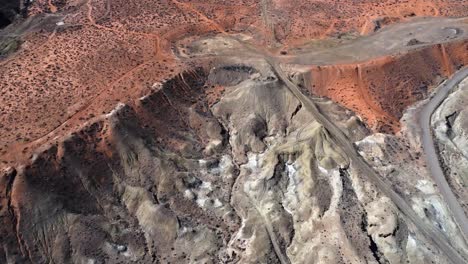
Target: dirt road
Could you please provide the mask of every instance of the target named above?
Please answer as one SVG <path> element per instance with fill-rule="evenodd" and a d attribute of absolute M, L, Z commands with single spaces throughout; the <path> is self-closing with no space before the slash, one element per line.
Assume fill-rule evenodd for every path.
<path fill-rule="evenodd" d="M 288 88 L 301 102 L 306 109 L 314 116 L 316 120 L 324 126 L 332 136 L 337 146 L 341 147 L 348 156 L 354 165 L 375 184 L 380 191 L 390 198 L 403 214 L 412 221 L 425 236 L 428 239 L 433 241 L 446 255 L 450 259 L 455 263 L 463 264 L 468 262 L 468 255 L 464 252 L 459 252 L 451 245 L 449 241 L 445 239 L 444 234 L 433 226 L 428 224 L 421 219 L 404 199 L 394 191 L 390 184 L 383 181 L 380 175 L 371 168 L 357 152 L 353 145 L 350 141 L 338 127 L 327 119 L 320 111 L 312 100 L 305 96 L 295 84 L 289 80 L 287 76 L 282 70 L 279 63 L 272 58 L 265 58 L 271 64 L 278 76 Z"/>
<path fill-rule="evenodd" d="M 209 56 L 221 57 L 226 56 L 240 57 L 245 56 L 266 60 L 274 70 L 277 76 L 291 92 L 314 117 L 331 135 L 337 146 L 343 149 L 355 167 L 359 169 L 381 192 L 391 199 L 403 214 L 417 226 L 421 233 L 429 240 L 433 241 L 446 256 L 454 263 L 468 263 L 468 252 L 461 252 L 454 248 L 451 241 L 447 239 L 444 233 L 433 225 L 423 220 L 412 208 L 410 204 L 394 191 L 391 184 L 383 180 L 381 176 L 371 167 L 367 163 L 357 151 L 349 138 L 333 123 L 324 116 L 312 100 L 303 94 L 282 69 L 281 65 L 294 64 L 318 65 L 322 64 L 330 64 L 346 62 L 355 62 L 389 54 L 395 54 L 419 47 L 463 40 L 468 38 L 468 24 L 462 19 L 439 18 L 437 19 L 422 19 L 409 23 L 398 24 L 387 28 L 373 35 L 352 42 L 346 45 L 321 51 L 311 51 L 303 50 L 298 54 L 287 56 L 274 56 L 244 41 L 230 37 L 225 38 L 236 41 L 241 45 L 235 45 L 231 47 L 215 46 L 210 51 Z M 456 212 L 463 212 L 456 208 L 457 202 L 453 197 L 448 200 L 451 209 L 453 204 Z M 456 220 L 462 219 L 460 226 L 465 225 L 466 222 L 461 215 L 457 215 Z M 417 45 L 407 45 L 413 39 L 419 40 Z M 457 76 L 449 83 L 455 83 L 463 74 Z M 447 184 L 443 192 L 451 193 Z M 439 181 L 443 175 L 439 173 L 437 177 Z M 433 145 L 433 141 L 429 141 L 427 145 Z M 443 93 L 439 95 L 444 98 Z"/>
<path fill-rule="evenodd" d="M 371 35 L 356 39 L 348 43 L 327 49 L 315 50 L 304 47 L 296 54 L 285 56 L 283 60 L 288 63 L 308 65 L 313 64 L 320 65 L 324 64 L 349 63 L 354 63 L 382 56 L 397 54 L 421 47 L 463 40 L 468 38 L 468 25 L 465 18 L 425 18 L 403 23 L 395 24 L 387 27 Z"/>

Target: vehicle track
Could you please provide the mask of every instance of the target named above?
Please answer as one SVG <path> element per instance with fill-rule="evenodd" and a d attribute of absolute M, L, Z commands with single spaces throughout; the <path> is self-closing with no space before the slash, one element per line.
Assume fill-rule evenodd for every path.
<path fill-rule="evenodd" d="M 468 259 L 466 252 L 459 252 L 444 238 L 444 234 L 432 226 L 426 223 L 417 215 L 406 201 L 392 189 L 390 185 L 381 179 L 380 175 L 371 168 L 357 152 L 353 145 L 340 129 L 323 115 L 313 101 L 306 97 L 294 83 L 290 81 L 286 75 L 282 70 L 280 64 L 273 58 L 267 57 L 265 58 L 272 67 L 277 75 L 292 93 L 315 118 L 330 133 L 337 146 L 341 147 L 353 163 L 358 168 L 376 185 L 381 192 L 390 198 L 403 214 L 413 222 L 428 240 L 432 240 L 446 255 L 452 262 L 462 264 L 467 263 Z"/>
<path fill-rule="evenodd" d="M 460 252 L 454 248 L 452 244 L 446 239 L 444 234 L 433 226 L 423 221 L 423 219 L 417 215 L 410 205 L 398 194 L 394 191 L 390 184 L 384 181 L 378 173 L 373 169 L 367 163 L 354 147 L 353 143 L 347 137 L 338 127 L 324 116 L 314 102 L 300 91 L 300 88 L 290 80 L 286 73 L 282 70 L 280 58 L 275 57 L 255 48 L 255 47 L 238 39 L 234 39 L 244 47 L 246 54 L 264 59 L 272 68 L 277 77 L 285 84 L 288 89 L 314 117 L 331 135 L 334 143 L 346 153 L 353 164 L 367 176 L 370 181 L 385 195 L 391 199 L 392 201 L 405 216 L 414 223 L 414 224 L 424 236 L 427 239 L 434 242 L 445 255 L 454 263 L 459 264 L 463 264 L 468 262 L 468 252 Z"/>

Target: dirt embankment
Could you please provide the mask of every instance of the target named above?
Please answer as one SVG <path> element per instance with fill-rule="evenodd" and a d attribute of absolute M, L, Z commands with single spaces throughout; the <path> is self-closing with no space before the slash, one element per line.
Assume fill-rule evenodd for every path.
<path fill-rule="evenodd" d="M 313 94 L 327 97 L 358 113 L 374 131 L 389 132 L 397 132 L 400 126 L 399 121 L 405 108 L 428 95 L 431 89 L 443 78 L 450 76 L 457 69 L 468 62 L 468 55 L 466 51 L 468 47 L 468 41 L 464 41 L 422 48 L 394 56 L 383 57 L 361 63 L 323 66 L 314 66 L 311 70 L 311 84 L 309 88 Z"/>
<path fill-rule="evenodd" d="M 226 222 L 218 215 L 204 211 L 192 201 L 182 198 L 183 191 L 178 191 L 178 185 L 188 185 L 187 171 L 192 171 L 192 159 L 201 158 L 201 149 L 209 139 L 216 137 L 214 129 L 207 131 L 207 127 L 213 128 L 215 124 L 209 108 L 215 86 L 207 85 L 205 72 L 200 68 L 180 74 L 158 86 L 151 94 L 132 105 L 120 105 L 110 113 L 98 116 L 73 133 L 49 144 L 44 145 L 21 166 L 0 171 L 0 235 L 3 245 L 0 249 L 0 263 L 41 263 L 51 258 L 58 263 L 83 262 L 92 256 L 102 262 L 128 262 L 130 258 L 140 263 L 149 263 L 170 261 L 181 262 L 190 256 L 190 251 L 184 246 L 172 245 L 174 232 L 177 232 L 179 224 L 175 219 L 180 216 L 180 225 L 195 227 L 193 234 L 214 236 L 215 244 L 228 236 L 228 230 L 237 225 L 236 220 Z M 155 238 L 145 239 L 140 226 L 147 226 L 144 232 Z M 159 219 L 152 224 L 144 220 L 155 217 Z M 222 141 L 221 128 L 218 128 L 218 140 Z M 208 248 L 216 248 L 210 242 Z M 208 226 L 197 230 L 199 225 Z M 215 256 L 202 256 L 208 259 Z"/>
<path fill-rule="evenodd" d="M 389 259 L 396 263 L 413 262 L 413 255 L 426 262 L 432 259 L 439 263 L 448 263 L 442 254 L 436 255 L 434 245 L 413 228 L 390 201 L 350 164 L 346 156 L 334 142 L 333 138 L 264 62 L 252 60 L 251 64 L 228 64 L 206 69 L 197 68 L 175 75 L 167 81 L 155 85 L 148 95 L 131 104 L 120 104 L 112 111 L 96 117 L 75 132 L 43 146 L 22 165 L 0 172 L 0 236 L 4 245 L 0 248 L 0 263 L 222 263 L 276 263 L 289 261 L 293 263 L 323 262 L 334 263 L 368 261 Z M 361 141 L 368 132 L 350 112 L 323 99 L 319 105 L 329 118 L 348 134 L 353 142 Z M 380 150 L 368 152 L 368 156 L 384 158 Z M 408 248 L 406 240 L 412 238 L 414 246 Z M 317 247 L 317 255 L 309 249 Z M 393 146 L 404 147 L 395 141 Z"/>
<path fill-rule="evenodd" d="M 0 99 L 0 156 L 8 153 L 29 152 L 33 148 L 31 144 L 58 130 L 68 131 L 96 115 L 110 110 L 118 102 L 129 102 L 146 93 L 154 83 L 166 79 L 175 72 L 183 71 L 186 67 L 175 60 L 171 50 L 172 45 L 181 38 L 222 33 L 250 35 L 253 43 L 266 48 L 272 40 L 277 44 L 292 45 L 309 41 L 315 38 L 325 38 L 345 33 L 366 34 L 381 26 L 415 16 L 461 16 L 466 13 L 466 6 L 456 0 L 451 0 L 435 5 L 435 1 L 395 2 L 388 0 L 378 2 L 369 0 L 357 2 L 353 1 L 300 1 L 296 4 L 280 0 L 270 1 L 266 8 L 258 1 L 247 0 L 231 1 L 206 1 L 194 3 L 183 1 L 154 1 L 140 0 L 131 2 L 120 0 L 107 1 L 103 0 L 84 1 L 36 0 L 28 8 L 28 16 L 41 15 L 52 17 L 62 17 L 60 23 L 46 23 L 39 28 L 21 37 L 21 46 L 15 54 L 0 62 L 0 83 L 3 93 Z M 269 21 L 269 25 L 265 25 L 264 21 Z"/>

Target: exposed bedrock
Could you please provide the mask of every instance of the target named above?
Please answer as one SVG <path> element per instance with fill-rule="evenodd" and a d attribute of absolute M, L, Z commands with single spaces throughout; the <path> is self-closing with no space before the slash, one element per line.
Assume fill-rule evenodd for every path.
<path fill-rule="evenodd" d="M 468 143 L 467 139 L 468 131 L 468 112 L 466 106 L 468 99 L 467 91 L 468 87 L 468 79 L 464 79 L 453 91 L 434 113 L 432 117 L 432 125 L 434 129 L 434 135 L 437 140 L 437 147 L 439 151 L 440 161 L 442 165 L 448 182 L 466 213 L 468 213 L 468 204 L 465 202 L 468 198 L 467 186 L 468 184 Z"/>
<path fill-rule="evenodd" d="M 182 73 L 154 88 L 153 92 L 132 106 L 120 104 L 110 113 L 95 118 L 80 130 L 37 151 L 25 165 L 6 169 L 0 179 L 1 263 L 316 263 L 440 263 L 448 262 L 438 248 L 420 234 L 417 228 L 401 214 L 390 199 L 386 197 L 362 175 L 328 133 L 277 78 L 267 63 L 261 60 L 250 59 L 242 61 L 220 63 L 210 70 L 200 68 Z M 370 133 L 351 112 L 325 99 L 315 100 L 323 112 L 345 132 L 353 142 L 359 141 L 360 152 L 368 155 L 370 163 L 403 190 L 413 184 L 397 166 L 391 169 L 381 163 L 395 154 L 388 150 L 401 143 L 396 138 L 390 148 L 385 142 L 366 137 Z M 442 202 L 436 207 L 422 210 L 428 222 L 435 224 L 445 216 L 447 224 L 441 225 L 457 244 L 459 239 Z M 429 208 L 428 195 L 415 191 L 404 195 L 417 208 Z M 431 194 L 434 200 L 439 202 L 437 194 Z M 463 240 L 458 246 L 464 250 Z"/>

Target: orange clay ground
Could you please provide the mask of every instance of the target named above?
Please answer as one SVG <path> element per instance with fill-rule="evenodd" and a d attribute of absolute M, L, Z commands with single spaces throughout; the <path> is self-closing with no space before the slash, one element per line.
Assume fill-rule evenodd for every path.
<path fill-rule="evenodd" d="M 311 84 L 309 88 L 312 94 L 327 97 L 343 105 L 359 114 L 370 128 L 376 131 L 391 133 L 397 132 L 400 127 L 399 121 L 405 109 L 417 101 L 427 97 L 431 89 L 440 81 L 453 74 L 456 69 L 468 63 L 468 42 L 464 41 L 426 47 L 409 53 L 393 56 L 387 56 L 360 63 L 352 64 L 324 66 L 313 66 L 311 70 Z"/>
<path fill-rule="evenodd" d="M 321 0 L 300 1 L 278 0 L 203 0 L 198 1 L 176 0 L 147 1 L 109 0 L 36 0 L 30 8 L 29 16 L 51 13 L 63 16 L 63 25 L 54 25 L 30 31 L 22 36 L 22 45 L 19 51 L 0 61 L 0 160 L 4 162 L 15 160 L 42 144 L 78 127 L 92 117 L 111 111 L 119 101 L 131 105 L 140 97 L 147 94 L 158 83 L 194 66 L 185 64 L 176 59 L 172 52 L 174 43 L 183 38 L 194 36 L 241 33 L 252 37 L 252 42 L 260 46 L 268 47 L 273 51 L 281 47 L 298 45 L 314 39 L 323 39 L 345 33 L 355 35 L 371 33 L 379 27 L 416 16 L 461 16 L 468 13 L 468 5 L 459 0 L 343 0 Z M 443 73 L 431 70 L 427 62 L 447 63 L 437 47 L 419 51 L 409 57 L 388 59 L 384 58 L 358 65 L 346 65 L 338 69 L 331 67 L 312 68 L 313 86 L 309 88 L 316 94 L 329 97 L 356 111 L 376 130 L 396 131 L 398 127 L 397 121 L 404 107 L 421 98 L 426 89 L 419 83 L 433 84 L 436 75 L 446 76 L 454 70 L 449 65 Z M 413 83 L 400 83 L 391 80 L 383 71 L 395 71 L 399 74 L 410 74 L 416 77 Z M 461 47 L 446 47 L 452 61 L 460 58 L 466 62 L 466 45 Z M 407 66 L 415 63 L 418 67 Z"/>

